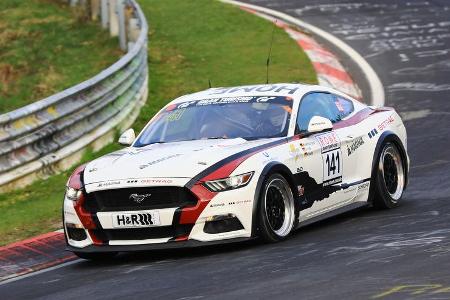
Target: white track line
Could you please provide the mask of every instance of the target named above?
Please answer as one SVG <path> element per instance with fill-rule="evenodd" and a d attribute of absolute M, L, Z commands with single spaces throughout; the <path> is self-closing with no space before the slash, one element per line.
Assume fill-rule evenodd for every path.
<path fill-rule="evenodd" d="M 219 0 L 222 2 L 248 8 L 257 11 L 271 15 L 287 22 L 298 26 L 322 38 L 335 46 L 345 53 L 360 67 L 366 78 L 370 87 L 371 100 L 371 104 L 377 106 L 384 106 L 385 100 L 385 96 L 383 84 L 377 74 L 364 58 L 360 54 L 347 44 L 333 35 L 317 27 L 286 14 L 275 10 L 255 5 L 232 0 Z"/>
<path fill-rule="evenodd" d="M 18 276 L 8 279 L 4 280 L 0 282 L 0 286 L 17 281 L 23 279 L 34 276 L 51 271 L 75 264 L 80 262 L 84 260 L 82 259 L 75 259 L 77 260 L 67 262 L 44 269 L 37 271 Z"/>

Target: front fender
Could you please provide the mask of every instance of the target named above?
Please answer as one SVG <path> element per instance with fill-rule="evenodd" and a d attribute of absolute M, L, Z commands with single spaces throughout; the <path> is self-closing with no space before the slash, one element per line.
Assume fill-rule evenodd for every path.
<path fill-rule="evenodd" d="M 252 216 L 252 237 L 256 237 L 258 233 L 258 226 L 256 217 L 262 188 L 265 181 L 271 174 L 278 173 L 284 176 L 288 182 L 290 186 L 295 199 L 296 211 L 298 211 L 300 202 L 295 182 L 294 177 L 291 171 L 287 166 L 280 162 L 276 161 L 272 161 L 265 165 L 260 174 L 256 187 L 255 192 L 253 204 Z"/>

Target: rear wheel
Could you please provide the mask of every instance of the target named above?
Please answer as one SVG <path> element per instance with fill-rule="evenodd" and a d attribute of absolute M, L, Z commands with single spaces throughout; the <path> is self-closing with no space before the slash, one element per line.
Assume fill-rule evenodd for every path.
<path fill-rule="evenodd" d="M 93 253 L 77 252 L 73 252 L 74 254 L 80 258 L 88 260 L 102 261 L 109 260 L 113 258 L 117 255 L 117 252 L 105 252 Z"/>
<path fill-rule="evenodd" d="M 296 212 L 294 199 L 291 188 L 285 178 L 279 174 L 273 174 L 266 179 L 261 192 L 258 210 L 258 220 L 260 235 L 265 241 L 272 242 L 280 241 L 286 238 L 292 231 L 296 222 Z"/>
<path fill-rule="evenodd" d="M 397 146 L 393 142 L 388 142 L 383 145 L 377 160 L 372 180 L 371 196 L 374 206 L 378 208 L 391 208 L 396 207 L 403 193 L 405 182 L 405 172 L 401 155 Z"/>

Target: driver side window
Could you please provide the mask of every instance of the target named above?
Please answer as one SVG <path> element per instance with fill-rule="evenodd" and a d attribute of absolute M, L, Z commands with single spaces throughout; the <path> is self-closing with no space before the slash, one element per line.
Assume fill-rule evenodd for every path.
<path fill-rule="evenodd" d="M 307 132 L 309 123 L 312 117 L 317 116 L 323 117 L 329 119 L 333 124 L 341 120 L 353 111 L 353 105 L 351 101 L 326 92 L 312 92 L 303 97 L 300 104 L 297 118 L 296 133 L 302 133 Z"/>
<path fill-rule="evenodd" d="M 312 117 L 317 116 L 324 117 L 330 119 L 333 123 L 334 118 L 334 114 L 329 104 L 333 101 L 334 96 L 332 94 L 321 92 L 312 92 L 314 93 L 307 94 L 301 101 L 297 118 L 297 124 L 296 133 L 302 133 L 307 132 L 309 123 Z"/>

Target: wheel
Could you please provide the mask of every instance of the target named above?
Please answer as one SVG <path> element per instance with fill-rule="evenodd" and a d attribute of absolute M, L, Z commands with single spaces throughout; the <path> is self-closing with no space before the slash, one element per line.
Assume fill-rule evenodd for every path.
<path fill-rule="evenodd" d="M 93 253 L 77 252 L 73 252 L 74 254 L 80 258 L 88 260 L 104 261 L 107 260 L 114 258 L 117 254 L 117 252 L 105 252 Z"/>
<path fill-rule="evenodd" d="M 398 202 L 402 196 L 405 184 L 405 174 L 403 162 L 398 148 L 393 142 L 386 142 L 383 146 L 377 159 L 373 176 L 372 175 L 371 194 L 372 202 L 375 207 L 384 209 L 391 208 L 398 206 Z"/>
<path fill-rule="evenodd" d="M 285 178 L 279 174 L 273 174 L 265 180 L 259 201 L 258 212 L 258 222 L 259 234 L 261 238 L 268 242 L 275 242 L 280 241 L 288 237 L 296 223 L 297 215 L 295 207 L 294 199 L 291 188 Z"/>

